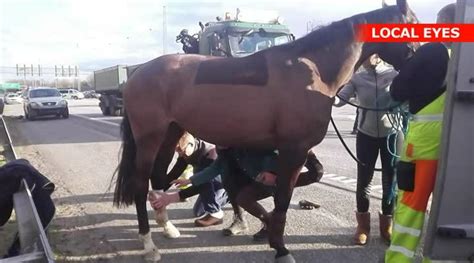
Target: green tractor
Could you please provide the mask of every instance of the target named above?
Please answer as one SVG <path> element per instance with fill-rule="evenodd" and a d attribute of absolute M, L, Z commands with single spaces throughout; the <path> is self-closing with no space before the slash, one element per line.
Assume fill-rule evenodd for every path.
<path fill-rule="evenodd" d="M 199 33 L 192 35 L 189 34 L 187 29 L 183 29 L 176 38 L 176 42 L 183 44 L 183 51 L 188 54 L 196 54 L 216 56 L 237 57 L 243 57 L 273 46 L 284 44 L 294 40 L 294 37 L 287 26 L 280 24 L 277 19 L 267 23 L 251 22 L 241 21 L 238 19 L 229 19 L 223 20 L 218 17 L 216 22 L 209 22 L 204 25 L 200 22 L 201 31 Z"/>

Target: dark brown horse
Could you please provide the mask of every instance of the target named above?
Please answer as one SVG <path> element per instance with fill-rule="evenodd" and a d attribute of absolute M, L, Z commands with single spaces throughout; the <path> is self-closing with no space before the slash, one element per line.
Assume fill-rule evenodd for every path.
<path fill-rule="evenodd" d="M 407 43 L 359 43 L 356 38 L 357 25 L 368 23 L 408 23 L 416 19 L 404 0 L 397 0 L 397 5 L 354 16 L 323 27 L 292 43 L 267 49 L 244 58 L 225 58 L 196 55 L 166 55 L 148 62 L 139 68 L 129 80 L 123 94 L 126 114 L 123 120 L 124 134 L 124 146 L 116 185 L 114 202 L 118 205 L 137 203 L 137 211 L 147 211 L 144 205 L 149 187 L 149 180 L 152 175 L 157 178 L 154 189 L 165 189 L 166 171 L 171 160 L 178 140 L 185 130 L 202 139 L 222 146 L 268 148 L 279 150 L 277 189 L 274 200 L 275 206 L 270 223 L 269 245 L 277 251 L 276 261 L 287 262 L 295 261 L 284 246 L 283 235 L 287 211 L 295 182 L 310 148 L 320 143 L 326 134 L 334 98 L 339 88 L 349 80 L 353 73 L 369 55 L 376 53 L 396 68 L 413 53 L 412 46 Z M 149 232 L 148 219 L 139 221 L 139 231 L 142 236 Z"/>

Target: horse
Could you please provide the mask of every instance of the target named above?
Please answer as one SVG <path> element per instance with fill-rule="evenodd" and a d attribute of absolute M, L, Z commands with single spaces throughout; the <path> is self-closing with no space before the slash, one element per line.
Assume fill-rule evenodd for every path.
<path fill-rule="evenodd" d="M 375 53 L 397 69 L 414 53 L 414 45 L 410 43 L 362 43 L 357 37 L 359 25 L 371 23 L 410 23 L 416 21 L 416 17 L 409 7 L 406 0 L 397 0 L 397 4 L 347 18 L 318 29 L 288 44 L 272 47 L 242 58 L 226 58 L 187 54 L 164 55 L 148 62 L 137 69 L 127 82 L 122 94 L 125 111 L 122 123 L 123 148 L 116 181 L 114 200 L 116 206 L 136 204 L 139 220 L 139 237 L 148 235 L 149 239 L 145 243 L 145 252 L 148 259 L 159 260 L 160 256 L 150 237 L 145 204 L 149 187 L 149 179 L 154 177 L 153 189 L 166 189 L 166 170 L 172 159 L 177 142 L 185 131 L 214 144 L 229 147 L 242 147 L 275 149 L 279 151 L 276 188 L 274 199 L 275 206 L 269 224 L 269 245 L 276 250 L 275 262 L 294 262 L 294 258 L 284 244 L 283 235 L 286 219 L 286 214 L 298 174 L 305 161 L 308 151 L 322 141 L 327 131 L 335 95 L 367 57 Z M 167 218 L 165 210 L 162 217 Z"/>

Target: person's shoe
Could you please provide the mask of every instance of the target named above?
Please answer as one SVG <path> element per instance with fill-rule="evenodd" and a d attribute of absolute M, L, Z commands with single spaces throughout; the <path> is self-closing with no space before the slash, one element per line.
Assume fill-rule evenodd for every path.
<path fill-rule="evenodd" d="M 255 234 L 253 236 L 253 240 L 256 241 L 264 241 L 268 240 L 268 229 L 267 231 L 266 227 L 262 227 L 262 229 Z"/>
<path fill-rule="evenodd" d="M 380 211 L 379 214 L 379 225 L 380 235 L 385 244 L 390 245 L 392 230 L 392 215 L 383 215 Z"/>
<path fill-rule="evenodd" d="M 366 244 L 369 237 L 370 229 L 370 213 L 368 212 L 363 213 L 359 212 L 356 212 L 356 217 L 358 225 L 357 226 L 356 232 L 353 239 L 354 239 L 355 244 L 360 245 L 364 245 Z"/>
<path fill-rule="evenodd" d="M 248 230 L 248 226 L 246 221 L 237 217 L 234 217 L 234 220 L 232 224 L 227 228 L 223 229 L 223 235 L 225 236 L 229 236 L 236 235 L 240 233 L 244 232 Z"/>
<path fill-rule="evenodd" d="M 214 217 L 212 215 L 208 214 L 202 218 L 198 219 L 195 220 L 195 225 L 199 227 L 205 227 L 214 225 L 218 225 L 223 223 L 223 219 Z"/>

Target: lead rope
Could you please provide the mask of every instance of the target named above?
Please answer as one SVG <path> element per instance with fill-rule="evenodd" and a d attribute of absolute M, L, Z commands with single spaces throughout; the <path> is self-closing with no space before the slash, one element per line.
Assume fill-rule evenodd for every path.
<path fill-rule="evenodd" d="M 360 161 L 352 152 L 347 145 L 342 137 L 342 136 L 336 126 L 332 117 L 331 116 L 330 120 L 333 127 L 339 139 L 343 145 L 346 150 L 355 161 L 359 164 L 363 166 L 366 166 L 366 164 Z M 374 171 L 382 171 L 382 169 L 380 168 L 374 168 Z"/>
<path fill-rule="evenodd" d="M 365 107 L 357 105 L 343 98 L 338 95 L 336 95 L 339 99 L 352 106 L 358 109 L 361 109 L 373 111 L 385 111 L 387 112 L 396 110 L 396 114 L 393 114 L 394 118 L 393 122 L 389 116 L 387 116 L 392 126 L 392 131 L 387 137 L 387 148 L 389 152 L 392 156 L 392 166 L 394 166 L 399 156 L 397 153 L 398 130 L 402 130 L 405 135 L 406 131 L 407 115 L 405 111 L 401 110 L 402 103 L 390 107 L 384 108 L 378 108 L 378 105 L 376 101 L 376 107 L 374 108 Z M 334 121 L 331 116 L 330 120 L 333 127 L 339 139 L 343 145 L 346 150 L 355 161 L 362 166 L 366 166 L 366 164 L 360 161 L 353 153 L 349 148 L 345 142 L 336 126 Z M 390 136 L 395 136 L 393 147 L 393 152 L 391 151 L 390 146 Z M 395 192 L 396 182 L 396 174 L 394 177 L 394 188 L 391 192 L 391 197 L 393 197 Z M 377 98 L 378 90 L 377 79 L 375 85 L 376 83 L 375 92 Z M 382 172 L 382 168 L 374 168 L 374 171 Z"/>

